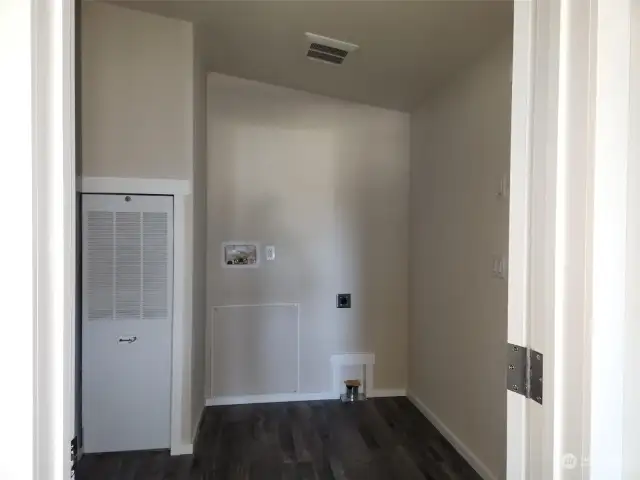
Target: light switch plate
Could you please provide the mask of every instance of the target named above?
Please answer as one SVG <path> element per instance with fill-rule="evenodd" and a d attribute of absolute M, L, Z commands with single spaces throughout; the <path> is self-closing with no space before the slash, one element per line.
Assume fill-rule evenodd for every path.
<path fill-rule="evenodd" d="M 496 278 L 503 279 L 507 279 L 507 264 L 508 262 L 506 256 L 494 255 L 492 259 L 492 276 Z"/>
<path fill-rule="evenodd" d="M 497 197 L 507 199 L 509 196 L 509 186 L 510 180 L 509 175 L 510 174 L 506 173 L 501 177 L 500 182 L 499 189 L 497 193 Z"/>
<path fill-rule="evenodd" d="M 275 260 L 275 246 L 266 246 L 265 251 L 266 255 L 266 259 L 269 261 L 271 261 Z"/>

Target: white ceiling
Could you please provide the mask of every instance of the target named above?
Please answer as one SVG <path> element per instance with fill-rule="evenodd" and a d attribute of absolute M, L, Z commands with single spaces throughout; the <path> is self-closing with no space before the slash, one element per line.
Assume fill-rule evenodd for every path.
<path fill-rule="evenodd" d="M 194 22 L 200 28 L 203 51 L 210 70 L 227 74 L 387 108 L 409 111 L 416 106 L 436 87 L 477 56 L 501 40 L 510 37 L 512 30 L 513 3 L 509 0 L 388 0 L 384 1 L 350 0 L 279 0 L 187 1 L 125 0 L 111 3 Z M 357 44 L 361 48 L 350 55 L 341 67 L 307 60 L 305 32 L 311 32 Z"/>

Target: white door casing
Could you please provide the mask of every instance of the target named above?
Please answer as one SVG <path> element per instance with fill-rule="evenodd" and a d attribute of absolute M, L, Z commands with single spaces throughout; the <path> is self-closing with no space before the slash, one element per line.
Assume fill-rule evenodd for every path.
<path fill-rule="evenodd" d="M 544 373 L 542 406 L 508 390 L 507 447 L 507 479 L 559 479 L 564 472 L 563 438 L 570 430 L 565 427 L 564 403 L 567 399 L 565 334 L 570 325 L 568 319 L 577 319 L 582 325 L 579 308 L 584 300 L 584 257 L 587 246 L 583 235 L 586 229 L 585 208 L 586 168 L 569 170 L 569 159 L 576 161 L 584 158 L 588 108 L 589 75 L 583 70 L 589 59 L 589 15 L 584 3 L 567 0 L 539 0 L 515 3 L 511 184 L 508 342 L 528 347 L 543 354 Z M 581 347 L 569 359 L 582 366 Z M 570 121 L 575 130 L 569 131 Z"/>
<path fill-rule="evenodd" d="M 164 196 L 114 195 L 83 195 L 83 363 L 82 368 L 84 447 L 85 453 L 167 448 L 171 445 L 171 398 L 173 282 L 173 198 Z"/>
<path fill-rule="evenodd" d="M 558 325 L 556 316 L 557 255 L 565 238 L 557 237 L 557 222 L 565 220 L 558 215 L 558 171 L 561 167 L 558 160 L 559 95 L 561 8 L 566 6 L 566 0 L 514 2 L 514 33 L 512 123 L 509 254 L 508 343 L 527 347 L 543 355 L 544 376 L 542 405 L 513 392 L 507 390 L 507 458 L 506 479 L 552 479 L 558 458 L 555 452 L 554 409 L 556 380 L 555 329 Z"/>
<path fill-rule="evenodd" d="M 508 280 L 508 329 L 507 342 L 516 345 L 526 346 L 528 341 L 529 303 L 529 290 L 530 201 L 531 137 L 534 48 L 535 42 L 535 2 L 514 2 L 514 25 L 512 79 L 512 100 L 509 214 L 509 257 Z M 527 400 L 519 394 L 507 390 L 507 454 L 506 479 L 525 480 L 528 465 Z"/>
<path fill-rule="evenodd" d="M 544 354 L 544 400 L 542 406 L 508 391 L 508 479 L 550 479 L 623 478 L 622 416 L 625 315 L 625 271 L 627 267 L 627 166 L 629 155 L 630 0 L 539 0 L 515 3 L 514 88 L 510 246 L 509 342 L 528 346 Z M 524 90 L 515 83 L 523 80 L 522 60 L 531 52 L 529 102 L 525 115 L 529 122 L 518 122 L 518 101 Z M 515 170 L 525 165 L 515 157 L 523 152 L 524 132 L 529 135 L 527 174 Z M 528 14 L 529 48 L 523 48 L 523 24 Z M 525 217 L 530 225 L 526 227 L 519 222 Z M 515 184 L 528 177 L 528 185 Z"/>

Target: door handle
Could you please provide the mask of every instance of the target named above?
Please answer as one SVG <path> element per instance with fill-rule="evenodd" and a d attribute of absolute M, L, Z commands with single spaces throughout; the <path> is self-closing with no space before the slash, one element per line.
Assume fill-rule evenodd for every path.
<path fill-rule="evenodd" d="M 136 341 L 137 340 L 137 336 L 130 336 L 128 337 L 120 337 L 118 341 L 120 343 L 126 343 L 130 344 Z"/>

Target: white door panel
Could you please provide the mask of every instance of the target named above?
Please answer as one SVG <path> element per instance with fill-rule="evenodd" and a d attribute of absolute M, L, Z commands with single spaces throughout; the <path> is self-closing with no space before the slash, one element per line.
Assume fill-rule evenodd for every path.
<path fill-rule="evenodd" d="M 171 351 L 171 338 L 165 329 L 157 329 L 154 321 L 144 320 L 126 321 L 120 321 L 117 329 L 105 322 L 100 322 L 87 329 L 83 336 L 85 345 L 92 349 L 85 356 L 83 383 L 84 391 L 84 448 L 87 453 L 100 452 L 169 448 L 170 435 L 170 408 L 169 395 L 171 384 L 170 356 L 164 354 Z M 129 338 L 136 338 L 132 344 L 122 340 Z"/>
<path fill-rule="evenodd" d="M 83 195 L 83 407 L 84 449 L 86 453 L 149 449 L 170 448 L 172 295 L 173 261 L 173 198 L 159 196 Z"/>

